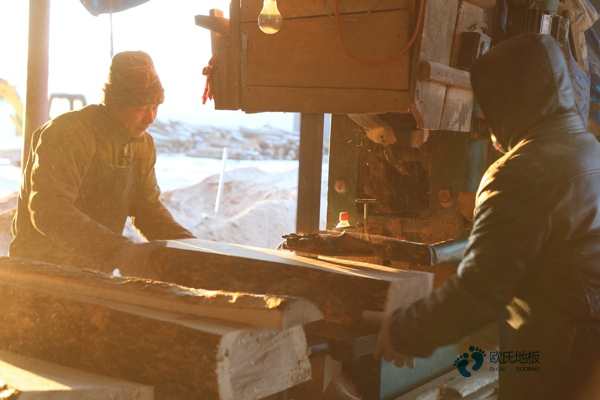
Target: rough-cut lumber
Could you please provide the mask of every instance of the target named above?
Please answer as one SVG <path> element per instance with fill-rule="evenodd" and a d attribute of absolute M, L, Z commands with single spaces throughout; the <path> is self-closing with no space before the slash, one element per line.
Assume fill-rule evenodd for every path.
<path fill-rule="evenodd" d="M 64 297 L 93 304 L 106 298 L 118 303 L 147 307 L 158 310 L 181 313 L 197 317 L 216 319 L 263 328 L 283 329 L 300 324 L 304 324 L 321 319 L 322 315 L 318 308 L 306 300 L 279 296 L 268 296 L 243 293 L 234 293 L 188 288 L 165 282 L 156 282 L 135 278 L 119 278 L 73 267 L 35 262 L 14 258 L 0 258 L 0 280 L 17 287 L 42 291 L 49 294 L 58 294 Z"/>
<path fill-rule="evenodd" d="M 3 277 L 0 281 L 1 302 L 0 307 L 0 349 L 95 373 L 154 386 L 156 399 L 259 399 L 285 390 L 310 378 L 310 364 L 307 358 L 307 346 L 303 328 L 299 326 L 280 331 L 259 329 L 140 306 L 125 304 L 109 299 L 98 299 L 97 303 L 77 301 L 59 291 L 51 295 L 31 287 L 12 286 L 9 278 Z"/>
<path fill-rule="evenodd" d="M 482 8 L 494 8 L 496 5 L 496 0 L 465 0 L 470 3 L 478 6 Z"/>
<path fill-rule="evenodd" d="M 450 67 L 439 63 L 428 61 L 421 61 L 419 68 L 419 79 L 427 81 L 433 81 L 454 87 L 466 89 L 472 89 L 470 79 L 470 74 L 469 72 Z"/>
<path fill-rule="evenodd" d="M 167 281 L 193 287 L 202 287 L 208 289 L 226 288 L 233 291 L 295 296 L 308 300 L 317 305 L 327 320 L 343 323 L 351 323 L 361 319 L 362 310 L 382 311 L 390 283 L 406 272 L 371 264 L 365 264 L 361 266 L 335 264 L 310 258 L 297 256 L 290 252 L 256 248 L 244 246 L 193 239 L 192 240 L 170 241 L 164 242 L 165 247 L 159 249 L 154 257 L 154 263 L 144 271 L 136 272 L 149 278 Z"/>
<path fill-rule="evenodd" d="M 222 11 L 213 9 L 211 11 L 211 15 L 207 16 L 203 15 L 195 15 L 195 21 L 196 25 L 204 28 L 218 33 L 225 36 L 228 36 L 230 32 L 230 23 L 229 19 L 223 17 Z"/>
<path fill-rule="evenodd" d="M 457 87 L 448 87 L 444 103 L 444 107 L 441 119 L 441 124 L 446 130 L 468 132 L 471 126 L 471 122 L 473 109 L 473 102 L 474 96 L 471 90 L 464 89 Z"/>
<path fill-rule="evenodd" d="M 461 379 L 462 377 L 456 377 L 445 384 L 442 390 L 443 398 L 454 399 L 482 399 L 486 398 L 494 393 L 498 386 L 499 376 L 498 371 L 485 370 L 490 368 L 485 368 L 485 367 L 473 374 L 472 379 Z"/>
<path fill-rule="evenodd" d="M 148 386 L 88 373 L 78 370 L 8 352 L 0 351 L 0 380 L 4 381 L 9 386 L 20 392 L 19 396 L 14 397 L 18 400 L 103 400 L 109 399 L 114 400 L 154 400 L 154 389 Z M 0 399 L 4 399 L 2 395 L 0 389 Z"/>
<path fill-rule="evenodd" d="M 418 43 L 418 49 L 413 57 L 414 69 L 419 68 L 419 64 L 423 61 L 430 61 L 446 65 L 450 64 L 452 46 L 458 11 L 459 0 L 437 0 L 433 1 L 427 1 L 423 26 Z M 426 81 L 415 79 L 412 97 L 414 101 L 412 109 L 419 128 L 432 130 L 445 129 L 441 124 L 441 119 L 446 91 L 446 85 L 431 81 Z"/>

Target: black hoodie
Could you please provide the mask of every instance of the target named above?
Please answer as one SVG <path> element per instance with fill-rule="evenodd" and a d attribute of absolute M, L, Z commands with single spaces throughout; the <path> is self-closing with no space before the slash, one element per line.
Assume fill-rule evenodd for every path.
<path fill-rule="evenodd" d="M 528 34 L 502 42 L 476 63 L 472 71 L 472 82 L 475 94 L 500 146 L 509 151 L 487 170 L 478 189 L 473 228 L 465 254 L 457 275 L 427 298 L 394 313 L 391 331 L 394 347 L 402 354 L 427 356 L 437 347 L 452 343 L 493 321 L 501 321 L 501 350 L 539 352 L 541 359 L 540 371 L 530 373 L 514 371 L 515 365 L 507 365 L 501 376 L 501 399 L 600 399 L 600 394 L 580 391 L 598 390 L 600 365 L 600 145 L 586 129 L 576 111 L 570 79 L 560 47 L 551 36 Z"/>
<path fill-rule="evenodd" d="M 556 41 L 549 35 L 526 34 L 515 39 L 503 42 L 488 55 L 475 64 L 472 71 L 472 83 L 482 109 L 500 145 L 508 150 L 520 140 L 537 132 L 544 134 L 544 127 L 553 125 L 556 120 L 569 124 L 569 129 L 584 130 L 583 122 L 576 112 L 576 105 L 569 72 L 561 49 Z"/>

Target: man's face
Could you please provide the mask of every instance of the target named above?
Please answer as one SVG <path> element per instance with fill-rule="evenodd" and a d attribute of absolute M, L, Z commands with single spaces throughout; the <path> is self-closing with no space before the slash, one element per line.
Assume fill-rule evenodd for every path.
<path fill-rule="evenodd" d="M 126 128 L 131 138 L 137 138 L 141 136 L 153 122 L 155 119 L 157 114 L 158 104 L 147 104 L 149 105 L 137 106 L 122 106 L 115 110 L 117 118 Z"/>

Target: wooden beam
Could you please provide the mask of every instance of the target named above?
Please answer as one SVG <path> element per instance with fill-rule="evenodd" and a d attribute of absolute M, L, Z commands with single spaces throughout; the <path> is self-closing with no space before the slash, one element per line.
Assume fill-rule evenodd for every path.
<path fill-rule="evenodd" d="M 285 390 L 310 378 L 310 366 L 305 335 L 301 326 L 280 330 L 263 329 L 159 309 L 148 299 L 149 306 L 132 305 L 104 297 L 104 293 L 98 293 L 95 301 L 81 301 L 67 295 L 67 290 L 57 290 L 51 294 L 32 285 L 26 287 L 14 284 L 19 272 L 0 278 L 0 290 L 3 296 L 0 306 L 0 349 L 95 373 L 154 386 L 157 399 L 259 399 Z M 145 282 L 149 289 L 148 298 L 165 296 L 156 293 L 153 282 Z M 120 290 L 125 293 L 134 288 L 125 285 Z"/>
<path fill-rule="evenodd" d="M 426 81 L 434 81 L 448 86 L 465 89 L 472 89 L 469 72 L 461 70 L 438 63 L 429 61 L 421 61 L 419 68 L 419 79 Z"/>
<path fill-rule="evenodd" d="M 228 36 L 230 32 L 230 23 L 229 19 L 225 18 L 222 10 L 216 9 L 210 9 L 209 16 L 201 15 L 195 15 L 195 21 L 196 25 L 217 33 L 224 36 Z M 215 46 L 213 42 L 213 50 Z"/>
<path fill-rule="evenodd" d="M 208 318 L 253 326 L 258 328 L 285 329 L 295 325 L 301 325 L 321 319 L 323 314 L 312 304 L 306 300 L 281 296 L 272 296 L 193 289 L 164 282 L 151 281 L 137 278 L 119 278 L 73 267 L 42 263 L 12 258 L 0 258 L 0 279 L 11 285 L 26 289 L 31 289 L 50 294 L 57 294 L 70 299 L 90 303 L 97 303 L 101 298 L 124 304 L 147 307 L 162 311 L 182 313 L 196 317 Z"/>
<path fill-rule="evenodd" d="M 25 167 L 31 142 L 31 138 L 33 131 L 48 120 L 48 114 L 49 110 L 48 101 L 48 74 L 49 40 L 50 0 L 30 0 L 29 9 L 29 32 L 27 82 L 24 141 L 21 166 Z"/>
<path fill-rule="evenodd" d="M 153 257 L 153 264 L 139 272 L 149 278 L 172 282 L 192 287 L 202 287 L 208 289 L 226 288 L 232 291 L 240 292 L 282 294 L 303 298 L 317 305 L 323 313 L 326 320 L 348 325 L 361 323 L 363 310 L 383 311 L 385 300 L 391 282 L 404 275 L 416 273 L 378 265 L 363 263 L 344 265 L 298 256 L 291 252 L 265 249 L 195 239 L 164 242 L 165 247 L 159 249 Z"/>
<path fill-rule="evenodd" d="M 494 8 L 496 5 L 496 0 L 464 0 L 470 3 L 478 6 L 482 8 Z"/>
<path fill-rule="evenodd" d="M 419 68 L 420 61 L 431 61 L 446 65 L 450 64 L 452 47 L 458 12 L 459 0 L 448 0 L 446 1 L 427 1 L 422 30 L 413 59 L 415 68 Z M 437 82 L 415 79 L 412 95 L 413 103 L 411 108 L 419 129 L 434 130 L 440 129 L 446 91 L 446 86 Z M 418 74 L 414 74 L 413 78 L 418 78 Z"/>
<path fill-rule="evenodd" d="M 302 233 L 309 233 L 318 231 L 320 220 L 321 180 L 323 153 L 323 132 L 324 118 L 323 114 L 305 114 L 303 113 L 301 117 L 299 158 L 298 189 L 296 223 L 296 231 Z"/>

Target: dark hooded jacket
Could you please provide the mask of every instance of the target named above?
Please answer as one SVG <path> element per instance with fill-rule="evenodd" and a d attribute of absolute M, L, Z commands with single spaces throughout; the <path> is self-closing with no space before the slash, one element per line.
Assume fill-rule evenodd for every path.
<path fill-rule="evenodd" d="M 507 352 L 531 352 L 540 356 L 533 364 L 534 371 L 524 371 L 511 361 L 501 369 L 500 399 L 600 399 L 600 146 L 575 110 L 575 102 L 567 67 L 559 46 L 550 36 L 527 34 L 502 42 L 474 65 L 471 78 L 475 94 L 498 142 L 507 152 L 487 170 L 478 189 L 473 227 L 465 254 L 456 276 L 428 297 L 406 308 L 397 310 L 393 316 L 391 332 L 394 346 L 401 353 L 424 356 L 440 346 L 453 343 L 488 323 L 500 320 L 500 350 Z"/>
<path fill-rule="evenodd" d="M 24 167 L 23 183 L 18 201 L 17 213 L 13 222 L 13 238 L 9 255 L 62 264 L 68 264 L 103 270 L 111 270 L 114 255 L 134 244 L 122 235 L 127 217 L 131 217 L 135 226 L 150 240 L 192 238 L 192 234 L 176 222 L 159 199 L 160 193 L 155 174 L 156 153 L 152 137 L 147 133 L 136 139 L 130 139 L 124 127 L 112 119 L 103 105 L 91 105 L 80 110 L 64 114 L 46 124 L 33 133 L 31 151 Z"/>

